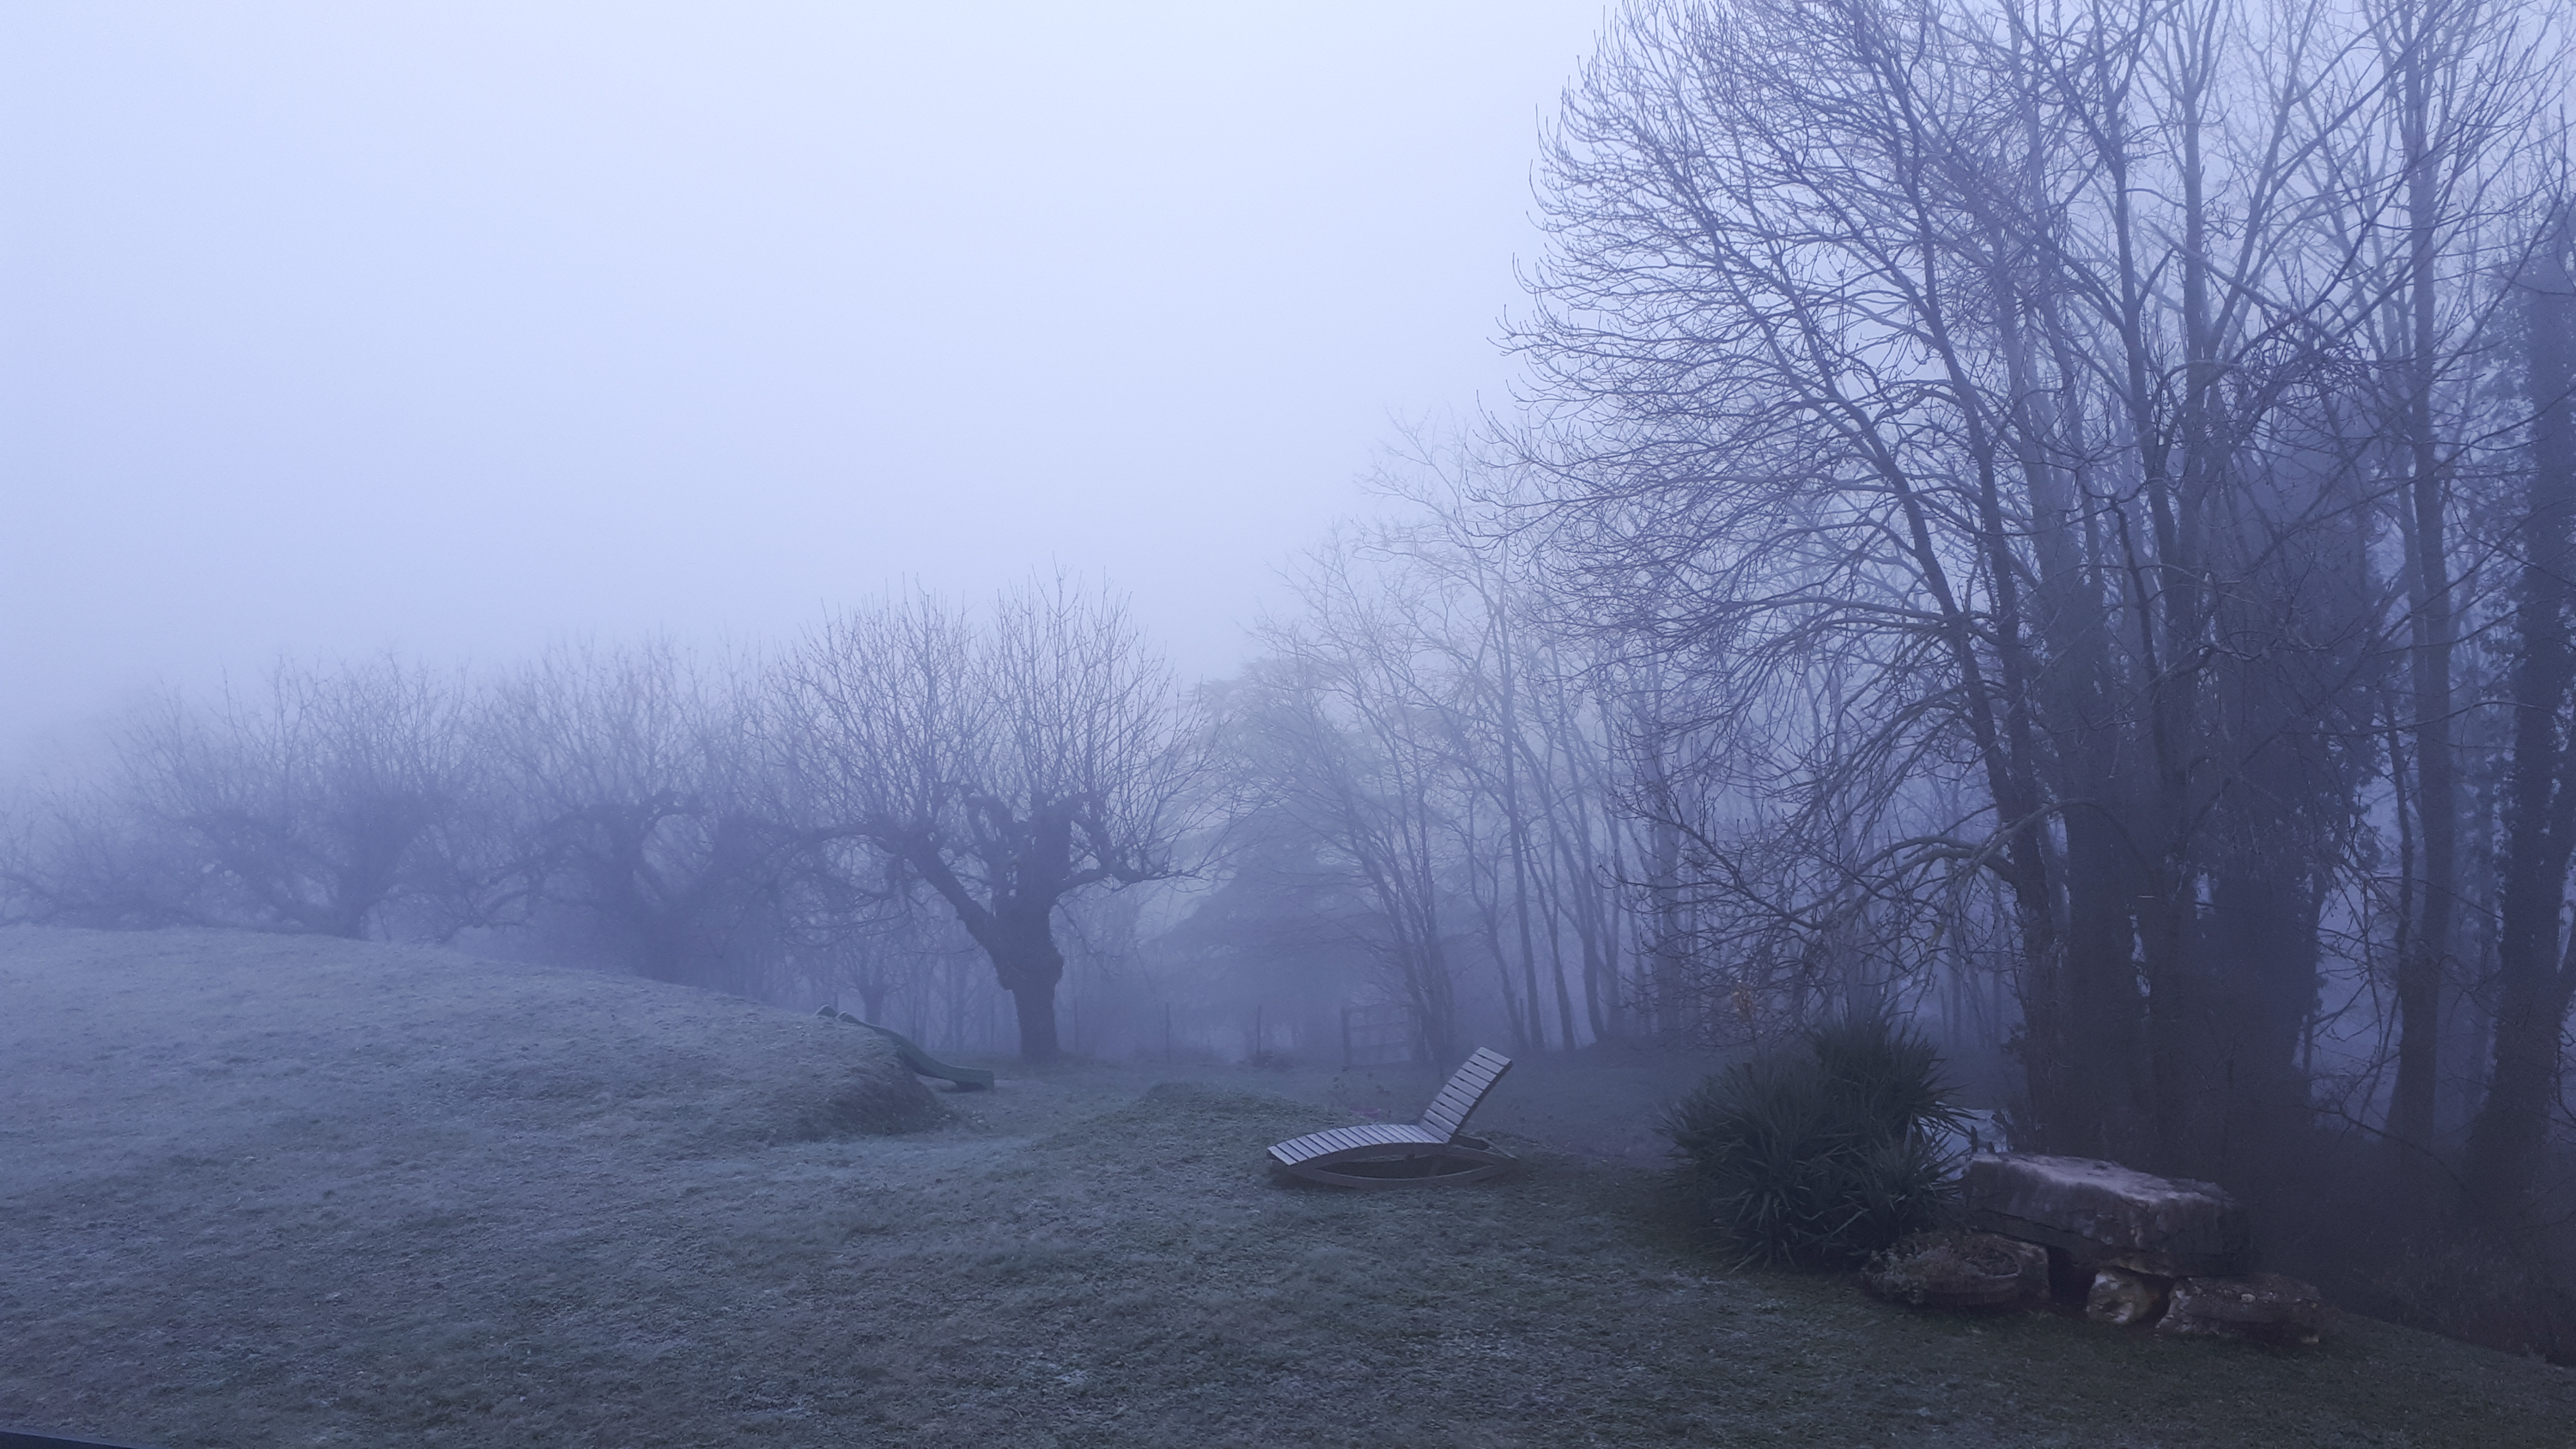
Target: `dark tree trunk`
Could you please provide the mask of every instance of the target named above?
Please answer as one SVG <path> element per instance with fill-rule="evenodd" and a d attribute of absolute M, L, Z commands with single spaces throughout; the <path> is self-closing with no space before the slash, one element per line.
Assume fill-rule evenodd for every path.
<path fill-rule="evenodd" d="M 2410 664 L 2417 753 L 2417 797 L 2422 840 L 2422 880 L 2407 883 L 2416 900 L 2413 939 L 2400 943 L 2395 992 L 2399 1021 L 2398 1062 L 2390 1112 L 2390 1133 L 2398 1142 L 2404 1171 L 2417 1171 L 2434 1136 L 2442 977 L 2453 937 L 2458 885 L 2457 808 L 2459 789 L 2451 727 L 2452 653 L 2445 533 L 2440 484 L 2419 456 L 2413 464 L 2420 474 L 2411 489 L 2413 522 L 2408 534 L 2414 553 L 2410 606 L 2415 637 Z"/>
<path fill-rule="evenodd" d="M 2219 875 L 2212 884 L 2204 934 L 2205 949 L 2217 972 L 2220 1006 L 2213 1020 L 2214 1086 L 2225 1093 L 2215 1142 L 2207 1144 L 2200 1159 L 2185 1166 L 2224 1182 L 2249 1185 L 2277 1176 L 2276 1168 L 2309 1115 L 2309 1087 L 2300 1058 L 2302 1041 L 2319 994 L 2319 895 L 2301 876 L 2302 859 L 2252 860 Z"/>
<path fill-rule="evenodd" d="M 2140 1115 L 2142 1010 L 2138 993 L 2134 924 L 2135 872 L 2106 805 L 2069 811 L 2065 819 L 2067 912 L 2066 1010 L 2068 1063 L 2062 1073 L 2067 1108 L 2051 1150 L 2084 1156 L 2121 1157 L 2129 1154 Z M 2108 788 L 2110 764 L 2105 759 L 2095 789 Z"/>
<path fill-rule="evenodd" d="M 1677 810 L 1665 772 L 1661 740 L 1648 745 L 1646 779 L 1654 814 L 1647 829 L 1653 850 L 1647 887 L 1654 937 L 1649 946 L 1648 1004 L 1651 1029 L 1659 1042 L 1670 1047 L 1687 1041 L 1686 984 L 1686 945 L 1684 941 L 1680 882 L 1682 849 Z"/>
<path fill-rule="evenodd" d="M 2031 679 L 2032 714 L 2053 726 L 2056 777 L 2048 781 L 2051 799 L 2077 803 L 2058 817 L 2063 833 L 2064 952 L 2056 1007 L 2058 1060 L 2048 1074 L 2058 1095 L 2055 1112 L 2041 1111 L 2046 1150 L 2103 1158 L 2123 1154 L 2140 1107 L 2142 1008 L 2137 989 L 2134 852 L 2123 824 L 2122 744 L 2103 623 L 2101 539 L 2090 534 L 2079 491 L 2060 461 L 2067 449 L 2043 446 L 2061 433 L 2064 420 L 2054 400 L 2031 387 L 2016 445 L 2033 506 L 2045 521 L 2031 540 L 2041 565 L 2036 587 L 2037 618 L 2051 668 L 2022 664 L 2014 674 Z M 2041 376 L 2038 360 L 2025 355 L 2039 340 L 2023 335 L 2014 348 L 2022 377 Z M 2035 175 L 2029 192 L 2036 200 L 2045 188 Z"/>
<path fill-rule="evenodd" d="M 2569 777 L 2568 714 L 2576 686 L 2576 514 L 2576 421 L 2569 394 L 2576 381 L 2576 300 L 2565 264 L 2569 239 L 2563 221 L 2530 279 L 2529 393 L 2533 408 L 2529 510 L 2520 533 L 2528 550 L 2517 585 L 2516 648 L 2507 695 L 2515 716 L 2507 776 L 2496 961 L 2498 1007 L 2487 1095 L 2472 1123 L 2462 1175 L 2470 1212 L 2494 1227 L 2509 1225 L 2533 1186 L 2560 1078 L 2562 1034 L 2576 975 L 2565 958 L 2561 922 L 2571 850 L 2576 850 L 2576 787 Z"/>
<path fill-rule="evenodd" d="M 2198 884 L 2186 865 L 2169 857 L 2165 868 L 2153 872 L 2154 892 L 2138 913 L 2141 965 L 2147 986 L 2145 1050 L 2150 1108 L 2145 1131 L 2123 1159 L 2148 1164 L 2153 1171 L 2176 1176 L 2205 1175 L 2204 1146 L 2213 1135 L 2208 1125 L 2224 1084 L 2213 1081 L 2218 982 L 2200 946 L 2198 921 L 2191 898 Z"/>
<path fill-rule="evenodd" d="M 1024 1061 L 1044 1061 L 1060 1054 L 1053 1000 L 1066 963 L 1053 938 L 1053 912 L 1073 881 L 1069 854 L 1070 816 L 1063 802 L 1051 802 L 1035 810 L 1007 834 L 1005 847 L 986 855 L 989 902 L 956 873 L 927 833 L 900 838 L 896 850 L 948 904 L 994 968 L 997 982 L 1014 1000 Z"/>
<path fill-rule="evenodd" d="M 1064 960 L 1052 937 L 1051 909 L 1019 908 L 970 928 L 994 966 L 998 982 L 1014 999 L 1022 1060 L 1035 1062 L 1053 1059 L 1061 1053 L 1055 1010 L 1056 991 L 1064 972 Z"/>
<path fill-rule="evenodd" d="M 1023 979 L 1020 983 L 1009 988 L 1014 1002 L 1021 1045 L 1020 1054 L 1024 1061 L 1043 1061 L 1053 1059 L 1060 1054 L 1055 1005 L 1056 982 L 1052 979 Z"/>
<path fill-rule="evenodd" d="M 2421 38 L 2400 50 L 2401 130 L 2407 171 L 2409 341 L 2402 418 L 2409 483 L 2406 501 L 2412 643 L 2410 669 L 2415 717 L 2423 879 L 2407 886 L 2418 893 L 2415 938 L 2400 943 L 2395 994 L 2399 1020 L 2398 1060 L 2388 1125 L 2399 1151 L 2399 1172 L 2417 1185 L 2435 1133 L 2442 978 L 2457 915 L 2459 787 L 2452 726 L 2454 605 L 2447 547 L 2445 489 L 2432 412 L 2438 339 L 2436 158 L 2430 132 L 2430 80 L 2425 70 L 2435 62 Z"/>
<path fill-rule="evenodd" d="M 1427 966 L 1424 975 L 1425 996 L 1421 1006 L 1426 1045 L 1433 1062 L 1444 1070 L 1463 1058 L 1457 1038 L 1455 989 L 1445 952 L 1436 938 L 1426 945 Z"/>

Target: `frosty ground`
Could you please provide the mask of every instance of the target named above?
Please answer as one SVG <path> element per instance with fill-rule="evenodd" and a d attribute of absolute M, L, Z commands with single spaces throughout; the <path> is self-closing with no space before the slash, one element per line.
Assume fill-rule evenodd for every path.
<path fill-rule="evenodd" d="M 0 935 L 0 1422 L 159 1445 L 1058 1445 L 2535 1445 L 2576 1443 L 2576 1374 L 2355 1317 L 2313 1352 L 2157 1340 L 2046 1314 L 1984 1319 L 1917 1315 L 1868 1302 L 1843 1278 L 1727 1272 L 1693 1243 L 1646 1154 L 1644 1111 L 1603 1106 L 1647 1095 L 1634 1069 L 1532 1065 L 1508 1078 L 1479 1120 L 1530 1164 L 1519 1176 L 1463 1189 L 1363 1194 L 1276 1184 L 1260 1168 L 1267 1142 L 1403 1103 L 1426 1083 L 1240 1068 L 1070 1063 L 1036 1072 L 1002 1060 L 999 1090 L 941 1099 L 945 1120 L 894 1136 L 851 1131 L 911 1114 L 867 1033 L 728 998 L 587 973 L 486 965 L 435 952 L 220 932 L 104 934 L 17 928 Z"/>

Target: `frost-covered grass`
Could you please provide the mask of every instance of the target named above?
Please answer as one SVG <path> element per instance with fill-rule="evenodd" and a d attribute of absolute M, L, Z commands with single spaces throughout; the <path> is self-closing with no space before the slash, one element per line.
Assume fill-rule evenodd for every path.
<path fill-rule="evenodd" d="M 645 983 L 477 966 L 434 954 L 239 935 L 0 932 L 0 1421 L 163 1445 L 1308 1445 L 2548 1445 L 2576 1444 L 2576 1375 L 2361 1319 L 2309 1354 L 2150 1339 L 2054 1316 L 1972 1319 L 1911 1315 L 1867 1301 L 1844 1278 L 1722 1273 L 1690 1249 L 1656 1173 L 1504 1138 L 1531 1158 L 1525 1174 L 1463 1189 L 1365 1194 L 1273 1184 L 1259 1168 L 1267 1142 L 1344 1119 L 1319 1101 L 1321 1079 L 1212 1068 L 1156 1088 L 1153 1071 L 1070 1064 L 957 1098 L 948 1124 L 900 1136 L 810 1136 L 837 1079 L 874 1070 L 869 1034 Z M 1505 1080 L 1491 1125 L 1542 1117 L 1506 1095 L 1546 1089 L 1544 1069 Z"/>

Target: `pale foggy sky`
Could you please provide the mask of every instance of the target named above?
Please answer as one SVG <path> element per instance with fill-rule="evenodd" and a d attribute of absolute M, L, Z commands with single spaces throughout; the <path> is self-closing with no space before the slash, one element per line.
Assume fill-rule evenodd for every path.
<path fill-rule="evenodd" d="M 764 640 L 903 579 L 970 595 L 1056 565 L 1121 586 L 1187 671 L 1230 669 L 1280 562 L 1366 502 L 1355 481 L 1401 420 L 1502 402 L 1512 369 L 1491 343 L 1539 240 L 1528 219 L 1536 132 L 1604 17 L 1592 0 L 1296 4 L 490 3 L 12 2 L 0 22 L 0 752 L 80 722 L 140 686 L 256 674 L 280 653 L 509 661 L 568 633 Z"/>

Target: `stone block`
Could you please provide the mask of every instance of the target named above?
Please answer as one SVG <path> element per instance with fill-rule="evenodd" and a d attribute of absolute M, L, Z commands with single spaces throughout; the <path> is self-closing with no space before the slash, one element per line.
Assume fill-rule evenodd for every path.
<path fill-rule="evenodd" d="M 2154 1330 L 2161 1335 L 2241 1337 L 2271 1342 L 2317 1344 L 2326 1325 L 2329 1311 L 2314 1286 L 2280 1274 L 2258 1273 L 2239 1278 L 2215 1277 L 2187 1278 L 2173 1285 L 2170 1303 Z"/>
<path fill-rule="evenodd" d="M 1971 1226 L 2063 1251 L 2085 1275 L 2107 1267 L 2166 1278 L 2231 1276 L 2243 1270 L 2250 1228 L 2243 1206 L 2216 1184 L 2151 1176 L 2104 1160 L 2034 1155 L 1981 1154 L 1970 1159 L 1962 1177 L 1962 1200 Z"/>
<path fill-rule="evenodd" d="M 1876 1297 L 1917 1306 L 1958 1309 L 2015 1307 L 2045 1299 L 2048 1289 L 2048 1264 L 2045 1248 L 1995 1234 L 1950 1231 L 1920 1235 L 1873 1258 L 1862 1274 L 1862 1286 Z"/>
<path fill-rule="evenodd" d="M 2097 1269 L 2087 1295 L 2085 1314 L 2091 1320 L 2125 1326 L 2155 1323 L 2165 1311 L 2172 1280 L 2113 1267 Z"/>

